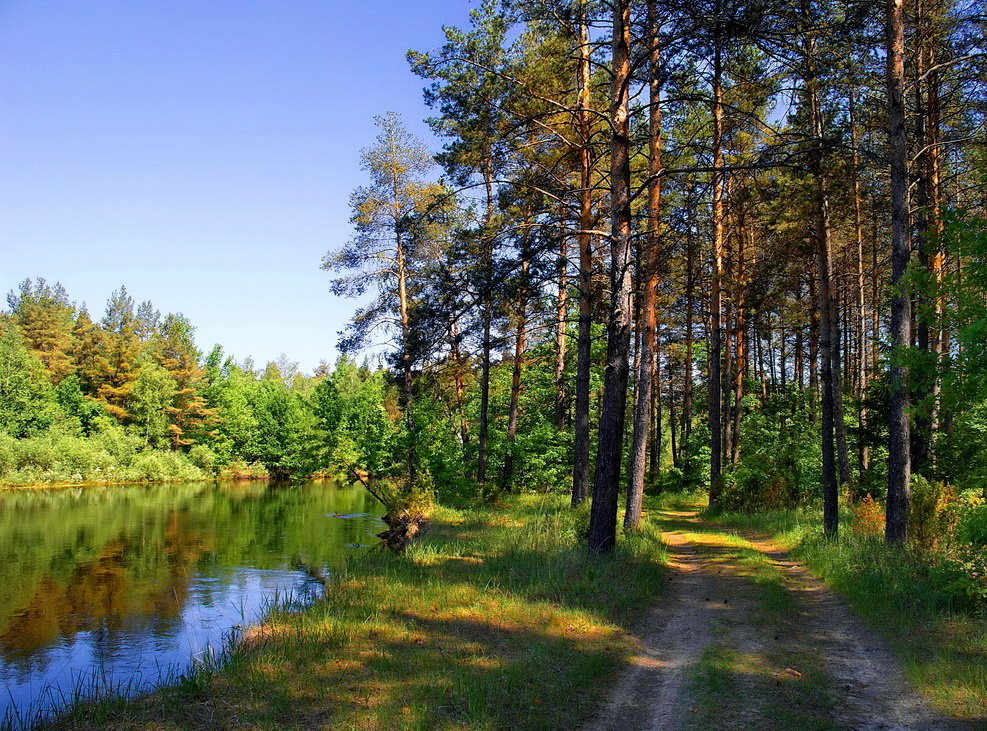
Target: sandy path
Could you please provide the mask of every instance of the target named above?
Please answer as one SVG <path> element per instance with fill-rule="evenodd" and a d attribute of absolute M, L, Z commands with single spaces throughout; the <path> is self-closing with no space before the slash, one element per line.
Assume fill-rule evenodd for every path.
<path fill-rule="evenodd" d="M 755 729 L 803 728 L 807 718 L 811 727 L 855 729 L 937 729 L 965 728 L 934 713 L 908 684 L 893 655 L 829 590 L 769 541 L 748 536 L 748 547 L 760 552 L 782 573 L 788 609 L 780 614 L 761 611 L 757 589 L 736 558 L 736 539 L 698 520 L 694 512 L 663 511 L 658 517 L 668 528 L 663 535 L 672 556 L 672 576 L 662 602 L 650 610 L 636 633 L 640 650 L 619 680 L 602 712 L 587 728 L 597 730 L 720 728 Z M 712 704 L 696 688 L 702 657 L 714 649 L 735 660 L 740 669 L 730 675 L 730 690 Z M 802 688 L 793 691 L 792 679 L 802 683 Z M 792 706 L 795 715 L 787 715 L 786 706 Z"/>

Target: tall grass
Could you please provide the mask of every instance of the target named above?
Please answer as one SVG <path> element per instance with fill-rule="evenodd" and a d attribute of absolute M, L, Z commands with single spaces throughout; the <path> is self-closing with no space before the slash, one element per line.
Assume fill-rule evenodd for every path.
<path fill-rule="evenodd" d="M 641 607 L 651 604 L 661 590 L 665 553 L 655 528 L 650 526 L 632 538 L 622 538 L 614 557 L 590 556 L 582 542 L 587 510 L 572 511 L 563 497 L 512 496 L 494 505 L 461 510 L 436 508 L 431 534 L 399 556 L 373 550 L 336 568 L 324 599 L 302 612 L 274 611 L 263 625 L 248 632 L 221 670 L 193 688 L 173 686 L 145 700 L 111 707 L 78 707 L 62 727 L 83 727 L 96 717 L 103 727 L 128 727 L 151 724 L 158 728 L 188 728 L 222 717 L 228 726 L 378 728 L 569 728 L 587 719 L 607 691 L 610 679 L 635 649 L 626 630 Z"/>

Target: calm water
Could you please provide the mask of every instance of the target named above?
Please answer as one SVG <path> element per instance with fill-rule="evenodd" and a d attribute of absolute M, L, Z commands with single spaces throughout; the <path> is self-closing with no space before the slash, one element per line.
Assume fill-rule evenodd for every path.
<path fill-rule="evenodd" d="M 57 709 L 72 692 L 127 688 L 131 692 L 146 690 L 218 650 L 237 628 L 256 622 L 273 599 L 311 599 L 321 591 L 321 582 L 312 577 L 326 574 L 338 558 L 375 542 L 373 534 L 382 529 L 379 506 L 362 487 L 344 487 L 328 481 L 284 486 L 251 483 L 230 486 L 202 483 L 150 486 L 0 492 L 0 725 L 29 711 Z"/>

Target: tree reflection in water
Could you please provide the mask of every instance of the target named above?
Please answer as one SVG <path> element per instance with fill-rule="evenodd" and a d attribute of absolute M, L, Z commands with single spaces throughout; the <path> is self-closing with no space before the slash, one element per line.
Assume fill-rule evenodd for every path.
<path fill-rule="evenodd" d="M 361 486 L 345 487 L 327 481 L 298 485 L 192 483 L 154 486 L 0 492 L 0 554 L 6 580 L 0 584 L 0 681 L 9 692 L 0 697 L 0 720 L 7 713 L 56 704 L 65 692 L 98 690 L 95 685 L 142 690 L 188 665 L 193 657 L 219 645 L 232 627 L 257 621 L 272 596 L 313 591 L 314 577 L 329 571 L 336 558 L 380 530 L 376 503 Z"/>

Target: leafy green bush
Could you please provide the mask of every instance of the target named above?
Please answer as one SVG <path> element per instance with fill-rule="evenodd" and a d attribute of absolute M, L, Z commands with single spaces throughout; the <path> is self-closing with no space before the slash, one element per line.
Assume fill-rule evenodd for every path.
<path fill-rule="evenodd" d="M 221 467 L 217 476 L 220 479 L 244 480 L 261 479 L 266 479 L 270 476 L 268 471 L 264 465 L 256 462 L 249 463 L 240 458 L 235 458 L 225 465 Z"/>
<path fill-rule="evenodd" d="M 189 461 L 193 465 L 204 472 L 211 475 L 215 474 L 219 460 L 218 456 L 212 449 L 205 445 L 201 444 L 195 444 L 190 448 L 187 456 Z"/>
<path fill-rule="evenodd" d="M 819 496 L 820 449 L 817 425 L 812 421 L 804 395 L 792 388 L 774 393 L 760 410 L 749 410 L 742 421 L 740 462 L 726 471 L 724 489 L 721 501 L 722 508 L 729 511 L 761 511 L 792 507 L 813 500 Z"/>
<path fill-rule="evenodd" d="M 19 485 L 38 484 L 124 482 L 150 482 L 209 479 L 210 473 L 194 464 L 182 453 L 143 447 L 142 441 L 116 426 L 91 437 L 82 437 L 74 434 L 52 431 L 33 437 L 14 439 L 6 435 L 0 435 L 0 484 Z"/>
<path fill-rule="evenodd" d="M 961 494 L 961 505 L 958 523 L 957 536 L 961 542 L 983 547 L 987 547 L 987 502 L 977 493 L 969 491 Z"/>

